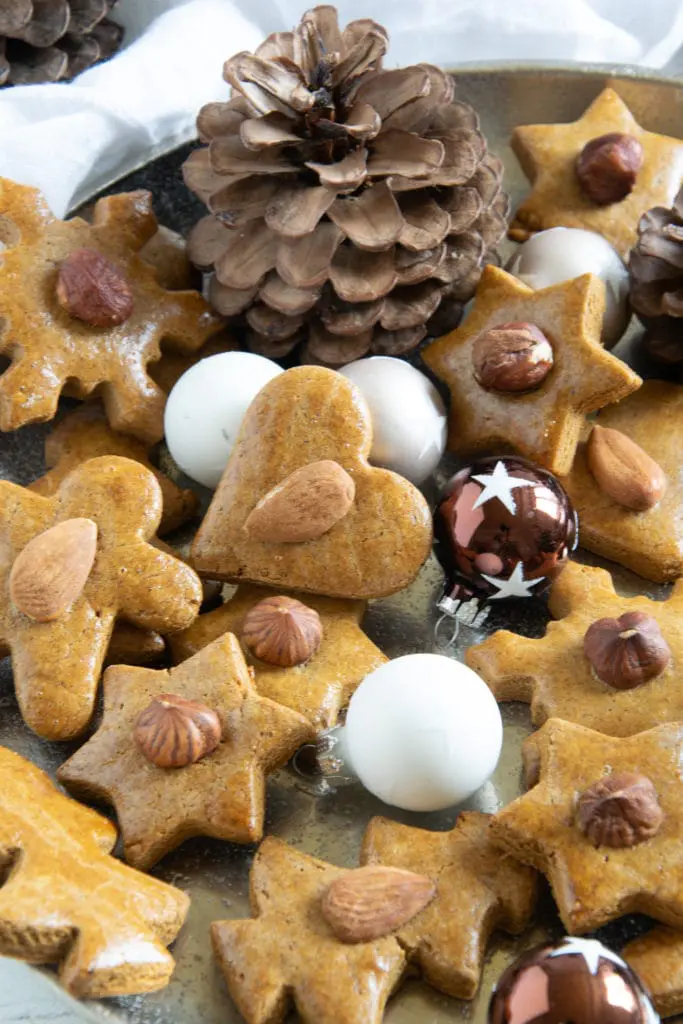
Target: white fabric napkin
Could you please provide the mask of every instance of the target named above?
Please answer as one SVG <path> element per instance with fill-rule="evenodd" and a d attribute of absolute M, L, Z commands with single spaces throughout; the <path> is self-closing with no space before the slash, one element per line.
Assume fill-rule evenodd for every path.
<path fill-rule="evenodd" d="M 228 96 L 221 69 L 225 59 L 241 49 L 253 49 L 268 32 L 293 27 L 305 8 L 305 0 L 120 0 L 112 15 L 127 27 L 127 46 L 116 58 L 84 73 L 72 83 L 0 90 L 0 175 L 42 187 L 56 214 L 61 215 L 99 188 L 193 136 L 196 112 L 204 102 Z M 626 62 L 661 68 L 683 43 L 683 0 L 468 0 L 338 0 L 341 21 L 370 16 L 388 26 L 391 38 L 388 65 L 429 61 L 449 67 L 465 62 L 500 60 L 573 60 L 611 63 Z"/>

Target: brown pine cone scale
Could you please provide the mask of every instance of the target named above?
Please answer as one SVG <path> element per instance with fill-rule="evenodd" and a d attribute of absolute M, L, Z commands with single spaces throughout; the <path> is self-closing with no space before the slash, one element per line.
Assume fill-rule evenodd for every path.
<path fill-rule="evenodd" d="M 631 284 L 631 303 L 647 330 L 646 346 L 650 354 L 663 363 L 674 364 L 683 362 L 683 188 L 681 188 L 671 208 L 657 207 L 650 210 L 642 217 L 638 227 L 639 239 L 630 256 L 629 265 Z"/>

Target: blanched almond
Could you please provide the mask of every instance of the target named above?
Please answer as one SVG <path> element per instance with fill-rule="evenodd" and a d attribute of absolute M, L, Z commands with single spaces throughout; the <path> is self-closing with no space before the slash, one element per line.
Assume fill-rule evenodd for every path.
<path fill-rule="evenodd" d="M 658 503 L 666 489 L 666 477 L 660 466 L 639 446 L 626 435 L 620 431 L 595 425 L 588 440 L 586 454 L 588 466 L 602 491 L 618 504 L 634 511 L 646 511 Z"/>
<path fill-rule="evenodd" d="M 59 618 L 81 594 L 94 563 L 97 545 L 97 525 L 88 518 L 73 518 L 58 524 L 33 538 L 20 553 L 13 564 L 9 580 L 9 589 L 12 602 L 19 611 L 38 622 L 48 622 Z"/>
<path fill-rule="evenodd" d="M 355 484 L 350 475 L 334 460 L 322 460 L 302 467 L 292 473 L 263 497 L 254 508 L 245 521 L 244 528 L 250 539 L 270 543 L 293 543 L 314 540 L 325 534 L 349 512 L 355 497 Z"/>
<path fill-rule="evenodd" d="M 323 895 L 322 913 L 336 937 L 342 941 L 351 943 L 371 941 L 391 933 L 407 923 L 431 902 L 437 890 L 434 882 L 428 877 L 393 867 L 368 865 L 348 872 L 333 881 Z"/>

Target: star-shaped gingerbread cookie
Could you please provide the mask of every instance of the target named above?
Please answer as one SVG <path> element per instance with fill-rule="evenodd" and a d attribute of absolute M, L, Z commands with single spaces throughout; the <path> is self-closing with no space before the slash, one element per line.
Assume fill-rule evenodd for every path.
<path fill-rule="evenodd" d="M 683 478 L 680 472 L 680 440 L 683 435 L 683 387 L 678 384 L 648 379 L 637 392 L 616 405 L 604 409 L 596 420 L 600 426 L 620 431 L 638 445 L 663 471 L 666 483 L 663 495 L 653 507 L 643 511 L 635 511 L 613 500 L 599 485 L 588 466 L 586 442 L 580 444 L 570 473 L 562 481 L 574 504 L 581 526 L 581 546 L 587 550 L 618 563 L 646 578 L 658 582 L 669 582 L 683 575 L 683 537 L 679 525 L 683 516 Z"/>
<path fill-rule="evenodd" d="M 530 195 L 518 208 L 510 230 L 511 237 L 520 240 L 537 231 L 558 226 L 588 229 L 602 235 L 625 257 L 636 242 L 639 218 L 653 206 L 670 207 L 683 177 L 683 141 L 647 131 L 639 125 L 622 99 L 612 88 L 606 88 L 577 121 L 571 123 L 527 125 L 516 128 L 512 137 L 512 146 L 533 187 Z M 637 172 L 632 190 L 621 198 L 604 204 L 595 201 L 582 185 L 577 174 L 577 160 L 587 143 L 615 133 L 635 140 L 642 148 L 642 164 Z"/>
<path fill-rule="evenodd" d="M 636 972 L 643 982 L 652 997 L 655 1008 L 662 1018 L 674 1016 L 683 1012 L 683 932 L 664 926 L 657 926 L 642 936 L 630 942 L 622 951 L 622 956 Z"/>
<path fill-rule="evenodd" d="M 45 442 L 45 460 L 48 472 L 28 486 L 32 491 L 47 496 L 54 494 L 64 477 L 82 463 L 96 457 L 113 455 L 132 459 L 142 464 L 154 474 L 161 488 L 163 497 L 163 513 L 158 533 L 162 536 L 181 527 L 197 513 L 199 508 L 199 499 L 192 490 L 180 488 L 167 476 L 151 464 L 148 455 L 148 446 L 130 436 L 115 432 L 109 425 L 102 409 L 98 404 L 88 403 L 67 414 L 52 430 Z"/>
<path fill-rule="evenodd" d="M 481 643 L 468 649 L 465 658 L 467 664 L 485 680 L 498 701 L 519 701 L 531 704 L 532 723 L 540 725 L 553 716 L 577 723 L 612 736 L 630 736 L 658 725 L 683 719 L 683 580 L 677 583 L 671 596 L 665 601 L 654 601 L 644 596 L 625 598 L 616 593 L 611 576 L 606 570 L 570 562 L 553 585 L 549 599 L 549 609 L 557 621 L 550 622 L 542 639 L 530 639 L 505 630 L 498 631 Z M 616 665 L 614 679 L 603 670 L 601 677 L 584 647 L 584 639 L 589 628 L 598 620 L 615 619 L 635 611 L 654 619 L 671 656 L 660 672 L 648 679 L 632 680 L 631 648 L 623 641 L 623 663 Z M 618 628 L 611 639 L 615 645 L 619 645 Z M 610 652 L 606 647 L 594 653 L 593 657 Z M 610 641 L 610 633 L 604 632 L 606 642 Z"/>
<path fill-rule="evenodd" d="M 182 352 L 195 352 L 222 324 L 197 291 L 168 291 L 159 284 L 154 269 L 138 255 L 157 229 L 149 192 L 135 192 L 102 199 L 95 205 L 92 225 L 79 218 L 64 222 L 53 217 L 39 191 L 0 178 L 0 240 L 3 244 L 0 272 L 0 353 L 9 357 L 11 366 L 0 375 L 0 430 L 14 430 L 26 424 L 53 419 L 61 392 L 83 399 L 97 389 L 102 396 L 110 423 L 116 430 L 133 434 L 151 445 L 163 437 L 163 412 L 166 396 L 148 375 L 148 365 L 159 359 L 162 342 Z"/>
<path fill-rule="evenodd" d="M 459 455 L 512 450 L 556 473 L 567 473 L 571 467 L 586 414 L 620 400 L 640 386 L 641 379 L 622 362 L 604 350 L 599 337 L 604 305 L 604 285 L 591 274 L 535 291 L 497 267 L 487 266 L 483 272 L 471 313 L 460 327 L 431 345 L 423 354 L 424 361 L 450 388 L 449 449 Z M 480 345 L 511 346 L 509 354 L 519 351 L 519 328 L 523 329 L 525 344 L 534 342 L 532 329 L 540 330 L 548 372 L 539 384 L 528 390 L 501 390 L 503 383 L 481 375 L 484 370 L 499 367 L 500 352 L 489 351 L 484 365 L 480 365 Z M 532 360 L 526 369 L 530 372 L 536 364 Z M 515 383 L 511 378 L 504 387 Z"/>
<path fill-rule="evenodd" d="M 281 1024 L 293 1004 L 303 1024 L 381 1024 L 387 1000 L 404 972 L 407 960 L 401 944 L 392 934 L 368 942 L 343 942 L 335 937 L 321 910 L 323 894 L 332 882 L 344 874 L 344 870 L 302 853 L 271 836 L 263 842 L 255 858 L 250 875 L 250 898 L 254 919 L 215 922 L 212 926 L 213 945 L 230 993 L 240 1012 L 250 1024 Z"/>
<path fill-rule="evenodd" d="M 276 591 L 243 583 L 221 607 L 199 617 L 188 629 L 176 634 L 170 642 L 172 654 L 176 663 L 184 661 L 226 632 L 234 633 L 240 640 L 246 660 L 253 667 L 255 687 L 262 696 L 291 708 L 309 719 L 317 731 L 336 725 L 340 710 L 347 705 L 354 691 L 366 675 L 388 660 L 365 634 L 360 625 L 366 606 L 362 601 L 344 601 L 310 595 L 290 595 L 318 613 L 322 629 L 322 639 L 315 653 L 301 664 L 283 667 L 265 662 L 254 655 L 244 640 L 243 629 L 246 616 L 260 602 L 278 595 Z"/>
<path fill-rule="evenodd" d="M 153 991 L 167 985 L 175 964 L 166 947 L 175 939 L 187 914 L 189 899 L 182 891 L 129 868 L 110 855 L 118 836 L 110 821 L 61 794 L 45 773 L 12 751 L 0 747 L 0 861 L 3 866 L 3 883 L 0 892 L 0 953 L 36 963 L 60 964 L 60 980 L 70 993 L 79 998 L 97 998 Z"/>
<path fill-rule="evenodd" d="M 459 816 L 455 828 L 446 832 L 434 832 L 406 826 L 384 818 L 373 818 L 365 834 L 361 857 L 362 864 L 379 864 L 425 874 L 437 883 L 436 898 L 396 934 L 409 960 L 432 986 L 456 998 L 472 999 L 478 990 L 484 957 L 491 934 L 499 928 L 517 936 L 529 925 L 536 897 L 536 872 L 510 858 L 501 858 L 499 850 L 492 845 L 488 833 L 489 815 L 476 812 L 464 812 Z"/>
<path fill-rule="evenodd" d="M 257 694 L 236 638 L 228 633 L 172 671 L 113 666 L 104 675 L 104 711 L 102 723 L 92 738 L 58 770 L 58 779 L 81 797 L 103 799 L 115 807 L 122 834 L 125 858 L 135 866 L 146 870 L 189 837 L 205 835 L 240 843 L 258 842 L 262 837 L 265 808 L 265 777 L 283 765 L 314 733 L 306 718 Z M 149 759 L 134 737 L 139 716 L 157 699 L 169 694 L 204 706 L 220 719 L 221 738 L 218 746 L 200 760 L 181 767 L 161 767 Z M 185 718 L 177 728 L 173 721 L 160 723 L 155 732 L 155 742 L 182 746 L 193 735 L 192 724 Z"/>
<path fill-rule="evenodd" d="M 565 929 L 571 934 L 584 934 L 628 913 L 639 912 L 676 927 L 683 927 L 683 782 L 679 768 L 683 757 L 683 722 L 672 723 L 626 738 L 614 738 L 559 719 L 552 719 L 524 742 L 523 754 L 528 783 L 534 787 L 491 818 L 490 833 L 494 842 L 503 850 L 547 875 Z"/>
<path fill-rule="evenodd" d="M 369 465 L 368 458 L 372 444 L 372 425 L 367 405 L 357 387 L 343 375 L 318 366 L 301 366 L 282 373 L 267 384 L 250 405 L 223 476 L 193 544 L 192 563 L 202 575 L 212 579 L 254 583 L 334 597 L 358 599 L 385 596 L 406 587 L 414 579 L 431 551 L 432 530 L 430 509 L 419 490 L 395 473 Z"/>
<path fill-rule="evenodd" d="M 84 463 L 65 478 L 53 496 L 45 497 L 6 481 L 0 481 L 0 646 L 11 650 L 16 693 L 24 720 L 42 738 L 57 740 L 71 739 L 84 731 L 91 720 L 102 667 L 117 617 L 146 630 L 166 633 L 187 627 L 196 617 L 203 597 L 200 581 L 189 565 L 150 544 L 161 516 L 162 494 L 154 474 L 138 463 L 117 457 L 103 457 Z M 86 547 L 94 558 L 90 570 L 84 562 Z M 57 598 L 54 608 L 47 604 Z"/>

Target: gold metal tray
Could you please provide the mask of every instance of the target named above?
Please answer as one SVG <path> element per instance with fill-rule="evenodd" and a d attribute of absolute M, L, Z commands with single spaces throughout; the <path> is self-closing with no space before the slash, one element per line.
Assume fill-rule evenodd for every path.
<path fill-rule="evenodd" d="M 193 899 L 189 918 L 173 950 L 178 966 L 169 988 L 152 995 L 79 1005 L 60 990 L 51 973 L 0 959 L 0 1020 L 5 1024 L 39 1024 L 47 1020 L 68 1024 L 108 1022 L 123 1024 L 237 1024 L 241 1021 L 212 958 L 209 936 L 210 921 L 248 915 L 247 882 L 252 849 L 209 840 L 193 840 L 162 861 L 154 874 L 185 889 Z M 524 123 L 574 120 L 607 83 L 614 86 L 642 123 L 649 129 L 683 138 L 683 86 L 674 81 L 647 77 L 630 69 L 496 67 L 456 71 L 459 95 L 477 107 L 491 147 L 506 163 L 506 185 L 516 203 L 528 187 L 508 144 L 512 127 Z M 266 832 L 280 836 L 306 852 L 342 865 L 355 865 L 364 827 L 374 814 L 383 813 L 426 828 L 445 829 L 453 825 L 458 811 L 427 815 L 409 814 L 388 809 L 355 784 L 341 784 L 337 789 L 323 793 L 285 769 L 270 782 Z M 405 982 L 389 1004 L 385 1024 L 484 1024 L 491 987 L 506 964 L 523 948 L 560 929 L 549 898 L 545 900 L 535 930 L 516 941 L 498 935 L 492 944 L 479 997 L 470 1003 L 449 1000 L 415 979 Z M 390 657 L 434 649 L 433 631 L 443 574 L 432 558 L 414 585 L 395 597 L 371 604 L 364 624 L 368 634 Z M 504 752 L 496 774 L 468 805 L 491 813 L 510 801 L 520 790 L 520 743 L 531 729 L 526 707 L 506 704 Z M 22 724 L 13 694 L 9 661 L 0 662 L 0 742 L 53 772 L 73 748 L 41 742 Z M 25 484 L 42 472 L 42 443 L 48 428 L 36 427 L 0 437 L 0 476 Z M 503 621 L 497 612 L 486 627 L 488 631 L 504 625 L 529 635 L 540 635 L 547 617 L 542 602 L 519 602 Z M 664 591 L 615 569 L 619 584 L 625 593 L 644 592 L 661 598 Z M 617 946 L 640 925 L 627 920 L 609 928 L 605 938 Z M 453 469 L 445 459 L 437 480 L 430 485 L 428 497 L 433 498 L 438 484 Z M 453 655 L 458 658 L 473 636 L 463 629 Z"/>

